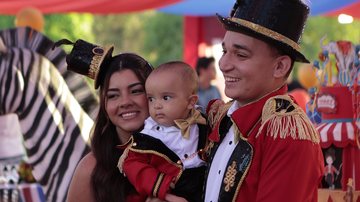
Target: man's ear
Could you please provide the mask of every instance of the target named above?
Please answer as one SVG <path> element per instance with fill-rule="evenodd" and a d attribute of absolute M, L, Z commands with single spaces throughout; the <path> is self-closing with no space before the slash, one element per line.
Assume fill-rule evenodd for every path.
<path fill-rule="evenodd" d="M 286 55 L 282 55 L 282 56 L 277 57 L 276 61 L 274 65 L 275 65 L 274 72 L 273 76 L 276 78 L 284 78 L 287 74 L 291 67 L 291 59 L 290 57 Z"/>
<path fill-rule="evenodd" d="M 188 109 L 194 109 L 194 107 L 198 100 L 198 96 L 195 94 L 191 95 L 190 95 L 188 99 L 189 99 Z"/>

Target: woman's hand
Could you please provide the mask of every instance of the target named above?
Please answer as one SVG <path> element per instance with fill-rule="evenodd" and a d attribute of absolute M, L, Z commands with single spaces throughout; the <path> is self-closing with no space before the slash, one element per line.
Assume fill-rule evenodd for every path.
<path fill-rule="evenodd" d="M 187 200 L 181 197 L 176 196 L 172 194 L 166 194 L 165 199 L 167 202 L 188 202 Z"/>
<path fill-rule="evenodd" d="M 164 201 L 163 201 L 158 198 L 153 197 L 149 196 L 149 198 L 148 196 L 145 202 L 166 202 Z"/>
<path fill-rule="evenodd" d="M 145 202 L 188 202 L 187 200 L 181 197 L 176 196 L 172 194 L 166 194 L 165 199 L 165 201 L 160 200 L 159 198 L 151 197 L 149 196 L 146 200 Z"/>

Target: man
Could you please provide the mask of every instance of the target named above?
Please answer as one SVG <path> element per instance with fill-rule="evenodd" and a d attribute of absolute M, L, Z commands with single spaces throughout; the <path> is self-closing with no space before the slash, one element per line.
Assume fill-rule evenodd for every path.
<path fill-rule="evenodd" d="M 323 159 L 318 134 L 303 111 L 287 93 L 286 80 L 292 69 L 294 61 L 303 62 L 309 62 L 300 52 L 299 41 L 309 11 L 308 7 L 299 0 L 237 0 L 229 18 L 217 16 L 227 31 L 223 40 L 223 54 L 219 62 L 220 67 L 225 79 L 225 94 L 234 100 L 223 105 L 220 101 L 210 102 L 207 108 L 210 123 L 213 129 L 209 137 L 210 141 L 207 152 L 209 163 L 205 193 L 205 202 L 226 201 L 289 201 L 294 202 L 317 201 L 317 188 L 323 173 Z"/>
<path fill-rule="evenodd" d="M 202 111 L 205 112 L 205 109 L 211 99 L 221 99 L 221 95 L 218 88 L 210 83 L 215 79 L 216 79 L 215 58 L 213 57 L 201 57 L 197 60 L 196 69 L 199 79 L 199 85 L 197 93 L 199 98 L 197 104 L 201 106 Z"/>

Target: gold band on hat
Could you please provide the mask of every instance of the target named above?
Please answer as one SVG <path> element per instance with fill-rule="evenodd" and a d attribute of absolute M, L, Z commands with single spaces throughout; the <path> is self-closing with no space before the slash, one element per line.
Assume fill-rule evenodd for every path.
<path fill-rule="evenodd" d="M 101 54 L 95 54 L 92 59 L 91 61 L 89 70 L 88 75 L 90 78 L 95 79 L 96 76 L 99 70 L 99 66 L 102 59 L 104 52 L 103 54 L 99 55 Z M 95 47 L 98 48 L 100 47 Z"/>
<path fill-rule="evenodd" d="M 228 19 L 231 21 L 237 23 L 252 30 L 269 37 L 273 39 L 284 43 L 290 46 L 294 49 L 300 52 L 300 48 L 299 44 L 290 39 L 283 35 L 279 33 L 267 28 L 257 24 L 253 23 L 249 21 L 233 17 Z"/>

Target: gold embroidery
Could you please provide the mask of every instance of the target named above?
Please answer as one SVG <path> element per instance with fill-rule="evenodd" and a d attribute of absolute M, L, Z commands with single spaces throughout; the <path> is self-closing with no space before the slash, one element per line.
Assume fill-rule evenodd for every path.
<path fill-rule="evenodd" d="M 311 122 L 310 122 L 305 113 L 298 105 L 296 105 L 288 95 L 280 95 L 271 98 L 266 102 L 263 108 L 262 117 L 262 121 L 261 126 L 256 136 L 257 138 L 262 132 L 266 125 L 267 134 L 275 139 L 279 137 L 283 139 L 289 136 L 294 139 L 307 140 L 311 141 L 316 144 L 318 144 L 320 140 L 319 136 L 317 131 Z M 289 101 L 290 105 L 294 107 L 294 110 L 288 112 L 284 110 L 277 112 L 276 99 L 281 99 Z"/>
<path fill-rule="evenodd" d="M 225 174 L 224 183 L 225 185 L 224 190 L 227 192 L 229 192 L 231 188 L 235 185 L 235 177 L 237 173 L 236 167 L 236 163 L 234 160 L 231 165 L 227 168 L 227 170 Z"/>
<path fill-rule="evenodd" d="M 211 128 L 214 128 L 216 125 L 227 112 L 228 110 L 231 106 L 233 102 L 234 101 L 231 101 L 225 104 L 221 100 L 217 100 L 212 104 L 208 113 L 208 118 L 209 124 Z"/>
<path fill-rule="evenodd" d="M 91 61 L 90 67 L 89 69 L 88 76 L 93 79 L 95 79 L 96 76 L 99 70 L 99 66 L 102 58 L 102 55 L 94 55 Z"/>
<path fill-rule="evenodd" d="M 284 43 L 290 46 L 294 49 L 300 52 L 300 48 L 299 44 L 287 37 L 279 33 L 267 28 L 257 24 L 253 23 L 249 21 L 237 18 L 230 18 L 230 21 L 237 23 L 250 29 L 260 33 L 271 38 Z"/>

